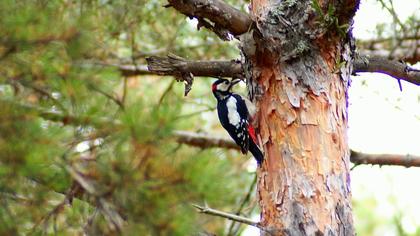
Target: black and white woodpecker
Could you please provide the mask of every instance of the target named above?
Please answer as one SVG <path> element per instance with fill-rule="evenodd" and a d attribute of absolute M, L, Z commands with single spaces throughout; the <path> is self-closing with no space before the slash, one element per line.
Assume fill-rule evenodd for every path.
<path fill-rule="evenodd" d="M 243 154 L 245 154 L 249 151 L 252 153 L 259 166 L 262 164 L 264 157 L 259 147 L 258 146 L 255 131 L 252 125 L 252 119 L 256 111 L 255 106 L 246 98 L 238 94 L 232 92 L 232 87 L 240 81 L 240 79 L 232 79 L 232 81 L 225 79 L 219 79 L 212 84 L 212 91 L 217 101 L 217 110 L 219 119 L 222 125 L 240 148 Z"/>

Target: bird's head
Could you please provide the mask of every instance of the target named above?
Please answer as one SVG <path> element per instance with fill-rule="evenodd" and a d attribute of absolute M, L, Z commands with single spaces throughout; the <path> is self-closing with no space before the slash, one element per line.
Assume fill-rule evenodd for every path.
<path fill-rule="evenodd" d="M 238 79 L 232 79 L 232 81 L 230 81 L 227 79 L 217 79 L 212 85 L 212 91 L 215 97 L 219 99 L 222 99 L 230 94 L 231 92 L 232 87 L 236 84 L 242 80 Z"/>

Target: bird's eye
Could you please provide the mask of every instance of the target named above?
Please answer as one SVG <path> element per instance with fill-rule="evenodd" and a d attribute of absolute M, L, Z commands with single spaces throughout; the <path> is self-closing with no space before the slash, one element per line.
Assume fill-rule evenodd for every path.
<path fill-rule="evenodd" d="M 224 84 L 228 84 L 229 82 L 228 81 L 224 81 Z"/>

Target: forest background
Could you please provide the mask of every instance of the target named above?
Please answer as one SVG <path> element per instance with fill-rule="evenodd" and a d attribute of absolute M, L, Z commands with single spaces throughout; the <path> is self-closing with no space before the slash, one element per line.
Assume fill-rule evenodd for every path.
<path fill-rule="evenodd" d="M 226 137 L 226 133 L 218 123 L 214 99 L 210 90 L 213 78 L 197 78 L 189 95 L 184 97 L 184 86 L 172 77 L 152 75 L 146 68 L 146 58 L 152 56 L 164 56 L 170 53 L 192 60 L 230 59 L 240 57 L 235 41 L 223 42 L 213 33 L 205 30 L 196 31 L 196 23 L 173 10 L 164 8 L 166 1 L 69 1 L 25 1 L 3 0 L 0 4 L 0 235 L 55 233 L 70 235 L 85 233 L 98 234 L 185 235 L 216 234 L 253 235 L 252 228 L 221 218 L 197 213 L 191 204 L 207 205 L 228 212 L 238 213 L 251 218 L 258 218 L 258 209 L 255 197 L 255 163 L 235 150 L 220 148 L 203 148 L 187 145 L 182 140 L 202 132 L 208 137 Z M 349 124 L 349 143 L 352 150 L 364 153 L 382 153 L 420 155 L 420 93 L 417 86 L 401 81 L 401 89 L 397 81 L 388 76 L 374 73 L 354 76 L 350 91 Z M 420 235 L 420 190 L 416 188 L 420 175 L 417 167 L 376 166 L 355 164 L 352 173 L 352 185 L 355 225 L 358 235 Z M 419 61 L 420 5 L 419 1 L 381 1 L 367 0 L 362 2 L 355 19 L 354 32 L 359 49 L 372 53 L 384 53 L 392 59 L 406 59 L 408 55 L 413 57 L 406 62 L 414 64 Z M 242 10 L 247 12 L 247 1 L 226 1 Z"/>

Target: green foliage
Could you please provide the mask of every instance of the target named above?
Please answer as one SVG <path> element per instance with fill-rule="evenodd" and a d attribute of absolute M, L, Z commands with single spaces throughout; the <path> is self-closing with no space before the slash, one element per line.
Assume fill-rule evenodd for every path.
<path fill-rule="evenodd" d="M 231 157 L 240 154 L 214 150 L 201 150 L 180 145 L 172 138 L 173 130 L 188 129 L 194 131 L 194 127 L 213 127 L 214 119 L 204 120 L 198 111 L 207 112 L 208 116 L 216 118 L 213 99 L 208 88 L 210 81 L 197 82 L 188 98 L 183 97 L 183 85 L 171 82 L 173 78 L 136 77 L 125 78 L 114 68 L 97 65 L 101 63 L 144 64 L 146 55 L 162 55 L 171 52 L 187 58 L 235 58 L 238 50 L 230 44 L 222 43 L 211 33 L 203 30 L 198 33 L 192 24 L 174 10 L 162 8 L 166 1 L 68 1 L 18 1 L 0 1 L 0 138 L 0 235 L 57 233 L 61 235 L 70 235 L 86 233 L 96 235 L 121 233 L 127 235 L 182 235 L 197 234 L 205 230 L 222 233 L 226 225 L 224 219 L 212 218 L 207 222 L 191 207 L 191 203 L 206 204 L 233 212 L 236 202 L 244 195 L 251 178 L 243 174 L 240 165 L 245 160 Z M 115 223 L 118 217 L 124 220 L 122 226 Z"/>

